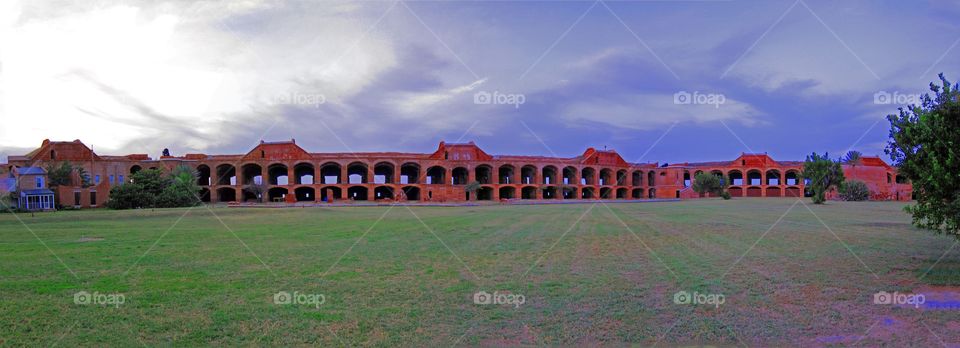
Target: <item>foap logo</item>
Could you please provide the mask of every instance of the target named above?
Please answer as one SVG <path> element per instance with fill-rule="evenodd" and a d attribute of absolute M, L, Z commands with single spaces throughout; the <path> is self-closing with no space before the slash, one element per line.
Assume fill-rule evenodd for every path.
<path fill-rule="evenodd" d="M 496 291 L 492 294 L 485 291 L 478 291 L 473 296 L 474 303 L 480 305 L 488 305 L 492 304 L 499 305 L 512 305 L 516 308 L 518 308 L 525 303 L 525 296 L 521 294 L 514 294 L 510 292 L 506 292 Z"/>
<path fill-rule="evenodd" d="M 108 294 L 97 292 L 96 291 L 92 293 L 85 291 L 80 291 L 73 294 L 74 303 L 78 305 L 94 305 L 113 306 L 116 308 L 125 303 L 125 295 L 121 293 L 116 293 Z"/>
<path fill-rule="evenodd" d="M 698 91 L 691 92 L 683 91 L 679 91 L 673 95 L 674 104 L 681 105 L 712 105 L 716 108 L 725 103 L 726 99 L 725 95 L 712 93 L 702 93 Z"/>
<path fill-rule="evenodd" d="M 925 296 L 922 294 L 905 294 L 897 292 L 890 293 L 885 291 L 881 291 L 873 294 L 873 303 L 879 305 L 909 305 L 917 308 L 926 302 Z"/>
<path fill-rule="evenodd" d="M 287 92 L 289 93 L 282 93 L 277 95 L 275 99 L 277 104 L 281 104 L 303 106 L 312 106 L 317 108 L 321 105 L 326 103 L 325 95 L 316 93 Z"/>
<path fill-rule="evenodd" d="M 883 105 L 911 105 L 909 104 L 920 105 L 922 102 L 922 94 L 906 94 L 896 91 L 892 92 L 882 91 L 874 93 L 874 104 Z"/>
<path fill-rule="evenodd" d="M 524 104 L 526 99 L 524 94 L 514 93 L 516 94 L 508 94 L 497 91 L 490 92 L 484 91 L 480 91 L 474 94 L 474 104 L 481 105 L 512 105 L 518 109 L 520 105 Z"/>
<path fill-rule="evenodd" d="M 296 291 L 292 293 L 285 291 L 279 291 L 273 295 L 273 302 L 277 305 L 309 305 L 319 309 L 320 305 L 324 304 L 326 299 L 324 294 L 309 294 Z"/>
<path fill-rule="evenodd" d="M 693 293 L 681 290 L 674 294 L 673 299 L 674 303 L 680 305 L 711 305 L 716 308 L 725 303 L 725 296 L 721 294 L 705 294 L 694 291 Z"/>

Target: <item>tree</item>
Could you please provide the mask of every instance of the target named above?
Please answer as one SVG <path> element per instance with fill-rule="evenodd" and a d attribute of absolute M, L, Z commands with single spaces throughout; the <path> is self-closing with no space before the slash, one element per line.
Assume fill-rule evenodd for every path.
<path fill-rule="evenodd" d="M 915 205 L 906 206 L 905 210 L 912 214 L 913 224 L 919 227 L 953 235 L 960 240 L 960 156 L 960 104 L 960 85 L 950 83 L 941 72 L 939 76 L 942 85 L 930 84 L 930 89 L 934 94 L 933 98 L 928 93 L 922 98 L 921 105 L 911 105 L 899 108 L 899 115 L 888 115 L 886 119 L 890 122 L 889 141 L 885 151 L 893 161 L 900 175 L 904 176 L 912 182 L 917 201 Z"/>
<path fill-rule="evenodd" d="M 854 150 L 849 150 L 846 154 L 843 159 L 844 163 L 855 167 L 856 166 L 862 164 L 862 153 Z"/>
<path fill-rule="evenodd" d="M 263 203 L 263 196 L 268 190 L 267 186 L 261 182 L 253 182 L 244 187 L 244 191 L 249 192 L 256 197 L 258 203 Z"/>
<path fill-rule="evenodd" d="M 720 195 L 724 188 L 723 182 L 718 176 L 702 172 L 695 175 L 692 187 L 694 191 L 700 194 L 704 194 L 709 193 L 715 195 Z"/>
<path fill-rule="evenodd" d="M 870 196 L 870 191 L 868 187 L 864 182 L 856 180 L 852 180 L 846 182 L 840 186 L 839 192 L 842 199 L 846 201 L 862 201 L 869 200 Z"/>
<path fill-rule="evenodd" d="M 838 188 L 843 183 L 845 179 L 842 167 L 840 163 L 829 159 L 828 153 L 824 153 L 822 156 L 814 152 L 809 156 L 807 156 L 802 173 L 802 176 L 810 180 L 809 188 L 813 191 L 813 195 L 812 199 L 815 204 L 822 204 L 826 201 L 825 193 L 834 188 Z"/>
<path fill-rule="evenodd" d="M 477 191 L 481 188 L 481 184 L 477 181 L 473 181 L 464 186 L 464 190 L 472 196 L 475 196 Z"/>
<path fill-rule="evenodd" d="M 72 184 L 72 175 L 74 171 L 73 165 L 68 161 L 63 161 L 61 162 L 55 162 L 51 163 L 45 168 L 47 172 L 47 185 L 51 188 L 54 193 L 54 201 L 58 206 L 58 210 L 60 203 L 60 196 L 58 188 L 61 186 L 68 186 Z"/>

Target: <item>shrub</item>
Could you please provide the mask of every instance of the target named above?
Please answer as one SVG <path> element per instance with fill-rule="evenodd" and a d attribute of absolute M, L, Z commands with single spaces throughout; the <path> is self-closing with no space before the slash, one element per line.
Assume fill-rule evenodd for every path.
<path fill-rule="evenodd" d="M 846 201 L 862 201 L 869 200 L 870 196 L 870 192 L 869 189 L 865 183 L 861 181 L 852 180 L 844 183 L 840 188 L 839 193 L 841 198 Z"/>
<path fill-rule="evenodd" d="M 723 184 L 720 178 L 716 175 L 704 173 L 700 173 L 695 175 L 694 181 L 692 187 L 694 191 L 700 194 L 704 194 L 708 193 L 715 194 L 722 192 L 723 188 Z"/>
<path fill-rule="evenodd" d="M 130 177 L 132 182 L 112 187 L 110 191 L 110 198 L 107 203 L 108 207 L 114 209 L 159 208 L 194 206 L 200 203 L 197 195 L 199 188 L 196 184 L 195 173 L 189 168 L 176 168 L 171 175 L 165 177 L 160 170 L 152 169 L 139 171 Z"/>
<path fill-rule="evenodd" d="M 721 197 L 725 200 L 727 200 L 731 199 L 731 194 L 729 192 L 725 191 L 721 193 Z"/>

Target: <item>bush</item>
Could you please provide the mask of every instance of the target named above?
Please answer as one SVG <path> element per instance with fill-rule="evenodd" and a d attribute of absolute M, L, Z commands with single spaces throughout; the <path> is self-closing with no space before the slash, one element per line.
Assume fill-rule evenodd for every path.
<path fill-rule="evenodd" d="M 705 173 L 699 173 L 695 175 L 692 187 L 694 191 L 702 195 L 707 193 L 714 194 L 718 194 L 723 191 L 724 186 L 722 180 L 716 175 Z"/>
<path fill-rule="evenodd" d="M 725 191 L 721 193 L 721 197 L 725 200 L 727 200 L 731 199 L 731 194 L 729 192 Z"/>
<path fill-rule="evenodd" d="M 841 185 L 839 192 L 841 199 L 848 201 L 862 201 L 869 200 L 870 196 L 870 192 L 869 189 L 865 183 L 861 181 L 852 180 Z"/>
<path fill-rule="evenodd" d="M 139 171 L 130 177 L 132 182 L 112 187 L 110 191 L 110 198 L 107 203 L 108 207 L 114 209 L 160 208 L 194 206 L 200 203 L 197 195 L 199 188 L 196 184 L 195 176 L 189 168 L 177 168 L 170 176 L 165 177 L 160 170 L 151 169 Z"/>

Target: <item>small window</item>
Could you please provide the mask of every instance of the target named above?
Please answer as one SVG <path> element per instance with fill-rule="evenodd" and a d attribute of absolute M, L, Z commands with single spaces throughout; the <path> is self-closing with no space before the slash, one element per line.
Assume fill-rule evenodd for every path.
<path fill-rule="evenodd" d="M 56 152 L 55 150 L 51 150 L 50 153 L 50 159 L 52 160 L 56 159 Z"/>
<path fill-rule="evenodd" d="M 114 177 L 113 175 L 109 175 L 109 179 L 108 179 L 110 184 L 112 185 L 114 182 Z"/>
<path fill-rule="evenodd" d="M 100 175 L 95 175 L 95 184 L 99 184 L 101 180 L 101 179 Z"/>
<path fill-rule="evenodd" d="M 43 188 L 43 177 L 41 176 L 37 176 L 36 179 L 36 188 L 41 189 L 39 188 Z"/>
<path fill-rule="evenodd" d="M 124 182 L 124 177 L 123 175 L 119 175 L 118 178 L 118 184 L 122 184 L 126 182 Z"/>
<path fill-rule="evenodd" d="M 263 150 L 261 150 L 261 158 L 265 158 L 265 151 Z"/>
<path fill-rule="evenodd" d="M 74 192 L 74 204 L 75 206 L 79 206 L 81 203 L 81 194 L 79 191 L 75 191 L 77 192 Z"/>
<path fill-rule="evenodd" d="M 91 206 L 96 206 L 97 204 L 97 194 L 94 190 L 94 192 L 90 192 L 90 202 Z"/>

